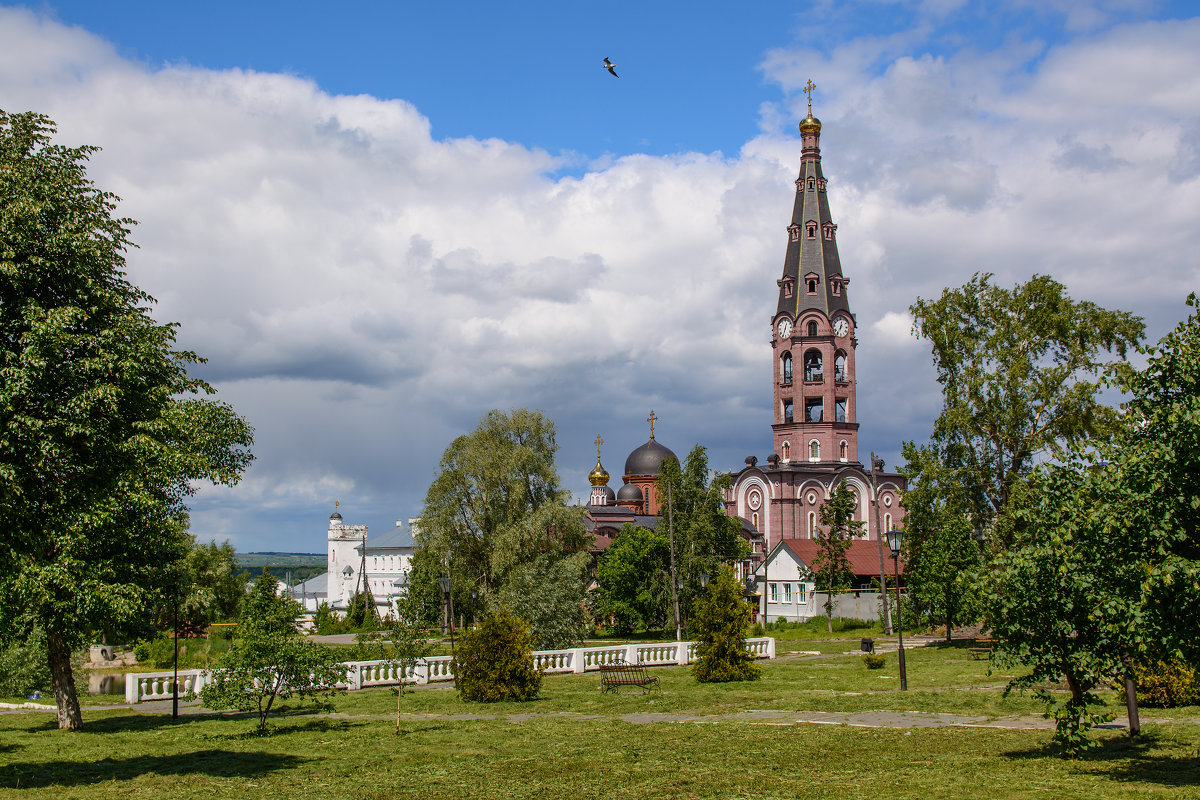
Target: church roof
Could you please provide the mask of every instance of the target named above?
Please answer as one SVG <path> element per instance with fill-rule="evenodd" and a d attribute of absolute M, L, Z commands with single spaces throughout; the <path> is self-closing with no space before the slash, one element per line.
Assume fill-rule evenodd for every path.
<path fill-rule="evenodd" d="M 657 442 L 652 436 L 650 440 L 630 453 L 625 463 L 625 476 L 639 476 L 658 475 L 661 470 L 661 464 L 668 458 L 677 458 L 674 452 Z M 621 499 L 620 491 L 617 498 Z"/>
<path fill-rule="evenodd" d="M 366 545 L 367 551 L 382 549 L 411 548 L 415 546 L 411 529 L 408 525 L 397 525 L 396 527 L 383 534 L 367 540 Z M 362 549 L 361 544 L 354 549 Z"/>
<path fill-rule="evenodd" d="M 835 236 L 826 237 L 826 230 L 832 223 L 818 147 L 814 146 L 811 153 L 806 149 L 797 183 L 797 191 L 791 224 L 799 235 L 789 234 L 776 314 L 786 312 L 795 319 L 808 310 L 819 310 L 829 318 L 838 310 L 849 312 L 848 298 L 839 258 Z M 816 294 L 808 294 L 804 276 L 815 273 L 818 279 Z M 819 122 L 815 130 L 810 133 L 819 142 Z M 835 277 L 841 284 L 838 294 L 834 293 Z M 815 236 L 809 236 L 809 224 L 815 224 Z M 791 281 L 791 297 L 787 296 L 787 282 Z"/>

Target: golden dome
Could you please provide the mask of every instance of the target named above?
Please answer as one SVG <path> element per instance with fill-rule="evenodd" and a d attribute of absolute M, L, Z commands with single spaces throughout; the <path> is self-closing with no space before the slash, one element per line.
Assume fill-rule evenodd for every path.
<path fill-rule="evenodd" d="M 589 475 L 589 480 L 592 486 L 602 486 L 607 485 L 610 475 L 604 468 L 598 459 L 596 466 Z"/>
<path fill-rule="evenodd" d="M 819 133 L 821 129 L 821 122 L 812 115 L 812 114 L 810 109 L 807 115 L 799 124 L 799 129 L 801 133 L 814 132 Z"/>

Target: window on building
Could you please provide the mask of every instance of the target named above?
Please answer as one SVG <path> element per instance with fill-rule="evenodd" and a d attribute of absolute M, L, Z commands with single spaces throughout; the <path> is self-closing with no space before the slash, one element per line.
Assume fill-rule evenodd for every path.
<path fill-rule="evenodd" d="M 847 381 L 846 370 L 846 357 L 844 353 L 839 353 L 835 356 L 834 373 L 834 377 L 836 381 L 843 382 Z"/>
<path fill-rule="evenodd" d="M 839 449 L 839 460 L 843 462 L 848 462 L 848 443 L 844 440 L 840 442 Z"/>
<path fill-rule="evenodd" d="M 799 241 L 800 227 L 797 225 L 793 225 L 788 227 L 789 236 L 791 241 Z"/>
<path fill-rule="evenodd" d="M 823 418 L 823 400 L 819 398 L 805 400 L 805 420 L 808 422 L 821 422 Z"/>
<path fill-rule="evenodd" d="M 844 397 L 836 400 L 835 406 L 836 422 L 843 423 L 847 422 L 847 401 Z"/>
<path fill-rule="evenodd" d="M 822 358 L 820 352 L 816 350 L 808 350 L 804 356 L 805 381 L 818 381 L 822 380 Z"/>
<path fill-rule="evenodd" d="M 793 402 L 790 398 L 783 401 L 783 420 L 785 423 L 789 423 L 793 422 Z"/>
<path fill-rule="evenodd" d="M 775 583 L 769 583 L 769 596 L 770 602 L 777 603 L 778 601 L 778 585 Z"/>
<path fill-rule="evenodd" d="M 813 337 L 817 336 L 818 328 L 816 321 L 809 321 L 807 325 L 807 334 L 809 337 Z M 814 287 L 811 291 L 815 292 L 815 282 L 812 283 Z"/>
<path fill-rule="evenodd" d="M 791 298 L 793 295 L 793 283 L 790 279 L 783 282 L 784 294 L 785 298 Z"/>
<path fill-rule="evenodd" d="M 826 224 L 823 229 L 824 239 L 827 240 L 832 241 L 836 225 Z M 833 294 L 836 296 L 840 296 L 841 290 L 841 282 L 834 282 L 832 286 Z"/>
<path fill-rule="evenodd" d="M 817 280 L 814 278 L 810 278 L 806 280 L 807 289 L 807 293 L 811 295 L 816 294 L 817 290 Z M 815 335 L 814 333 L 809 335 Z"/>
<path fill-rule="evenodd" d="M 790 443 L 786 441 L 781 444 L 782 459 L 785 461 L 790 461 Z"/>
<path fill-rule="evenodd" d="M 790 603 L 792 598 L 792 587 L 790 583 L 786 583 L 782 585 L 783 595 L 783 603 Z"/>
<path fill-rule="evenodd" d="M 815 191 L 816 187 L 816 183 L 815 179 L 810 177 L 808 180 L 808 191 Z"/>
<path fill-rule="evenodd" d="M 814 439 L 809 444 L 809 458 L 810 462 L 816 462 L 820 461 L 820 442 Z"/>
<path fill-rule="evenodd" d="M 815 239 L 817 232 L 817 222 L 811 221 L 806 224 L 807 239 Z"/>
<path fill-rule="evenodd" d="M 884 515 L 884 531 L 880 533 L 884 534 L 888 531 L 893 530 L 892 517 L 890 513 Z"/>
<path fill-rule="evenodd" d="M 808 514 L 808 538 L 815 538 L 817 514 L 811 511 Z"/>
<path fill-rule="evenodd" d="M 758 512 L 753 512 L 751 521 L 753 526 L 755 530 L 759 530 L 759 516 Z"/>
<path fill-rule="evenodd" d="M 783 382 L 786 384 L 791 384 L 793 379 L 793 360 L 790 353 L 784 353 L 782 360 L 782 372 Z"/>

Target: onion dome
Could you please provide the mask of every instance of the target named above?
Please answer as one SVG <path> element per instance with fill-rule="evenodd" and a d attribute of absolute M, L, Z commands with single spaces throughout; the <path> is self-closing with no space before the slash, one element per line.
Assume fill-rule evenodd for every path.
<path fill-rule="evenodd" d="M 641 489 L 633 483 L 627 483 L 617 492 L 616 497 L 617 502 L 642 502 L 644 498 Z"/>
<path fill-rule="evenodd" d="M 335 520 L 339 521 L 343 519 L 342 515 L 336 510 L 331 514 L 330 519 L 331 521 Z"/>
<path fill-rule="evenodd" d="M 810 132 L 819 133 L 821 129 L 821 122 L 813 116 L 810 108 L 808 114 L 799 124 L 799 129 L 801 133 L 805 133 Z"/>
<path fill-rule="evenodd" d="M 588 476 L 591 486 L 603 486 L 608 483 L 610 476 L 603 466 L 598 458 L 596 466 Z"/>
<path fill-rule="evenodd" d="M 660 474 L 662 464 L 667 458 L 678 458 L 670 449 L 660 444 L 652 437 L 648 442 L 631 452 L 625 463 L 625 476 L 648 476 Z"/>

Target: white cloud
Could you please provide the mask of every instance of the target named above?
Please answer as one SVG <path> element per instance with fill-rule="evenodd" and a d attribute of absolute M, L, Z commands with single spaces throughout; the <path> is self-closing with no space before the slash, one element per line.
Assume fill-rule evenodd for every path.
<path fill-rule="evenodd" d="M 768 329 L 799 161 L 796 90 L 811 74 L 817 82 L 826 171 L 850 297 L 864 335 L 857 356 L 863 445 L 895 460 L 901 438 L 923 438 L 940 402 L 925 347 L 910 340 L 907 306 L 985 270 L 1009 284 L 1043 271 L 1065 282 L 1075 296 L 1145 314 L 1157 336 L 1183 315 L 1182 297 L 1197 285 L 1200 138 L 1200 22 L 1130 24 L 1052 47 L 1016 37 L 1000 52 L 965 48 L 946 57 L 922 53 L 931 23 L 885 36 L 851 39 L 825 56 L 800 47 L 768 53 L 763 70 L 791 96 L 764 108 L 761 133 L 732 158 L 692 153 L 599 159 L 580 177 L 557 177 L 554 170 L 576 159 L 494 139 L 433 139 L 429 120 L 408 102 L 326 94 L 310 81 L 284 75 L 171 67 L 157 70 L 123 60 L 98 38 L 18 10 L 0 9 L 0 91 L 6 110 L 37 109 L 57 119 L 61 142 L 100 144 L 91 177 L 124 198 L 120 211 L 138 220 L 130 277 L 159 299 L 158 316 L 182 322 L 182 343 L 211 359 L 205 373 L 257 428 L 259 461 L 236 490 L 202 490 L 193 519 L 202 535 L 227 535 L 251 549 L 320 549 L 324 522 L 318 512 L 341 498 L 350 518 L 379 524 L 415 513 L 444 446 L 490 408 L 523 405 L 544 409 L 559 422 L 564 483 L 584 493 L 593 436 L 604 433 L 608 470 L 617 475 L 625 452 L 643 441 L 650 407 L 663 417 L 658 436 L 683 455 L 695 440 L 711 446 L 714 468 L 736 467 L 747 453 L 765 457 L 769 439 Z M 954 3 L 934 3 L 930 14 L 952 14 Z"/>

